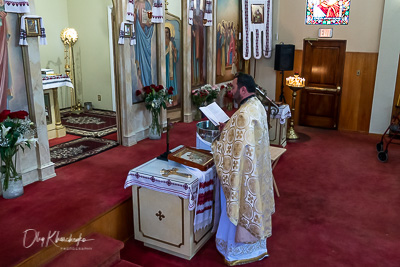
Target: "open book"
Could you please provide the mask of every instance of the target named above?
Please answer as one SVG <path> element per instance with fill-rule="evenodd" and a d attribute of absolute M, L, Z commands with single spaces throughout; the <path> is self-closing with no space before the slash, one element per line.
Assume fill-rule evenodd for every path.
<path fill-rule="evenodd" d="M 217 126 L 221 123 L 224 123 L 229 120 L 229 118 L 227 114 L 214 102 L 204 107 L 200 107 L 200 109 L 207 118 L 216 126 Z"/>

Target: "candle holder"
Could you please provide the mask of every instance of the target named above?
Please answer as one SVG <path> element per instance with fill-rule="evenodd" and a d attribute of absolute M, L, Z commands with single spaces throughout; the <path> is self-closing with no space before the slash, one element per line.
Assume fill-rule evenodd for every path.
<path fill-rule="evenodd" d="M 292 102 L 291 113 L 292 111 L 290 122 L 290 126 L 288 130 L 286 138 L 289 140 L 294 140 L 299 139 L 299 138 L 294 129 L 294 122 L 295 106 L 295 102 L 297 94 L 297 91 L 303 89 L 305 86 L 305 79 L 300 77 L 296 72 L 294 76 L 295 77 L 290 77 L 286 78 L 286 84 L 292 91 Z"/>

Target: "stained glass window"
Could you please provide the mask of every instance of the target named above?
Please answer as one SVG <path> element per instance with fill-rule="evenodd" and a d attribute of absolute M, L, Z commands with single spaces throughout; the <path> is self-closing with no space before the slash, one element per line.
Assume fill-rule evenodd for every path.
<path fill-rule="evenodd" d="M 315 25 L 319 24 L 326 25 L 347 25 L 349 21 L 350 0 L 307 0 L 306 13 L 306 24 L 311 25 Z"/>

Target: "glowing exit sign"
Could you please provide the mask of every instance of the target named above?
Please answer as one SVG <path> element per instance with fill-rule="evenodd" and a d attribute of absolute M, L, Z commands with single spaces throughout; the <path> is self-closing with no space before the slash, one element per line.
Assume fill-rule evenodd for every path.
<path fill-rule="evenodd" d="M 321 38 L 332 38 L 333 34 L 333 28 L 329 28 L 327 29 L 320 28 L 318 32 L 318 37 Z"/>

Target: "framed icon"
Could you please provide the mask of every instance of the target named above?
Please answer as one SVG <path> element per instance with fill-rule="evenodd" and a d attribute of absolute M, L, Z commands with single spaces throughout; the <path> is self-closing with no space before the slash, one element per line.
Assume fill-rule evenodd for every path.
<path fill-rule="evenodd" d="M 264 22 L 264 4 L 252 4 L 251 7 L 251 20 L 253 24 L 263 24 Z"/>
<path fill-rule="evenodd" d="M 124 26 L 124 37 L 128 38 L 132 37 L 132 32 L 133 34 L 132 27 L 134 25 L 126 23 L 125 23 Z"/>
<path fill-rule="evenodd" d="M 26 18 L 25 20 L 26 32 L 28 37 L 36 37 L 40 35 L 40 30 L 41 26 L 40 23 L 40 19 L 38 18 Z"/>
<path fill-rule="evenodd" d="M 182 164 L 191 167 L 197 168 L 202 171 L 205 171 L 214 165 L 214 162 L 212 154 L 207 151 L 193 148 L 184 146 L 180 149 L 176 151 L 171 153 L 168 155 L 168 159 Z"/>

